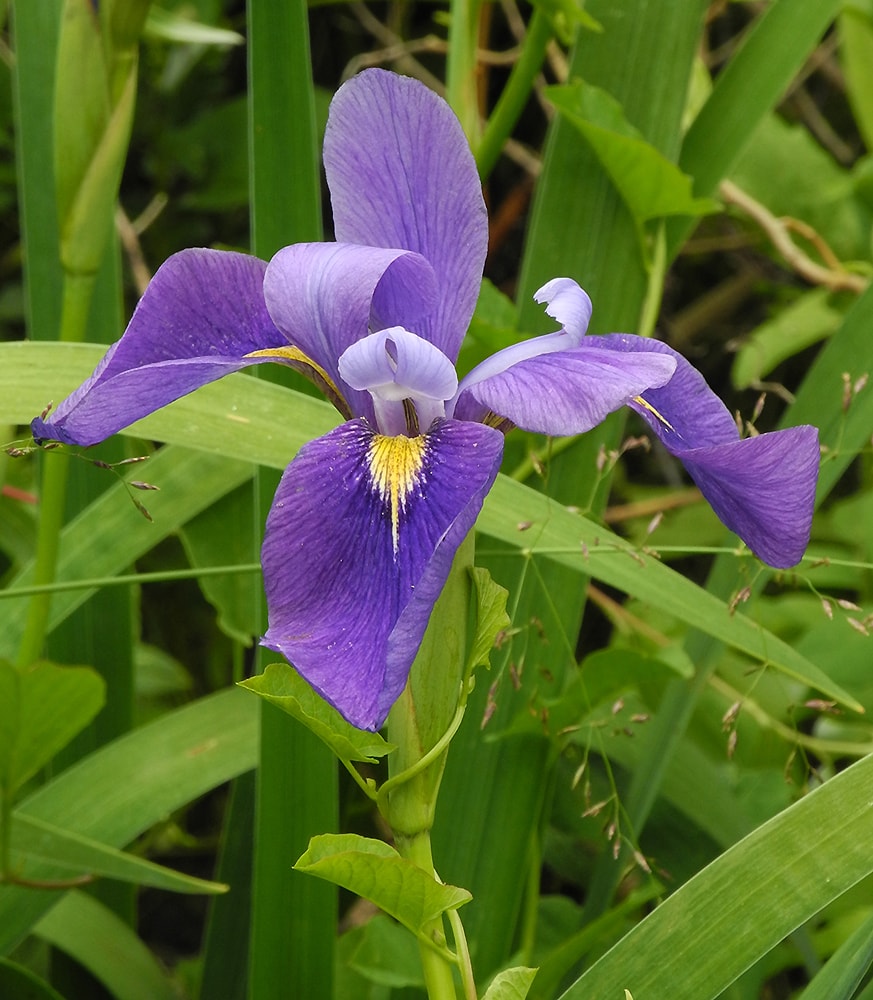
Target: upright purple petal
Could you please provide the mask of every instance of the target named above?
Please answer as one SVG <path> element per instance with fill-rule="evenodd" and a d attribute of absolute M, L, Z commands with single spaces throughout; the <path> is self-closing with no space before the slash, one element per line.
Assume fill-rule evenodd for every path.
<path fill-rule="evenodd" d="M 188 249 L 171 256 L 157 271 L 141 299 L 122 338 L 111 347 L 91 377 L 44 418 L 37 418 L 31 423 L 34 437 L 85 446 L 102 440 L 153 411 L 207 383 L 262 359 L 246 359 L 251 352 L 286 347 L 288 342 L 271 321 L 264 301 L 263 280 L 267 264 L 259 259 L 244 254 L 206 249 Z"/>
<path fill-rule="evenodd" d="M 410 328 L 439 347 L 454 363 L 476 303 L 487 247 L 487 216 L 475 163 L 460 124 L 445 102 L 418 81 L 373 68 L 344 83 L 332 100 L 324 144 L 324 161 L 331 196 L 337 241 L 389 248 L 404 248 L 424 255 L 436 272 L 438 296 L 435 308 L 424 322 Z"/>
<path fill-rule="evenodd" d="M 268 520 L 262 555 L 270 624 L 262 644 L 284 655 L 309 682 L 355 726 L 378 730 L 403 688 L 435 602 L 445 582 L 457 547 L 471 528 L 497 472 L 502 452 L 502 434 L 482 425 L 443 420 L 422 438 L 376 436 L 363 420 L 349 422 L 302 448 L 283 476 Z"/>
<path fill-rule="evenodd" d="M 347 348 L 375 330 L 388 326 L 408 326 L 412 328 L 433 305 L 436 292 L 433 270 L 422 256 L 400 249 L 385 249 L 342 243 L 311 243 L 286 246 L 274 256 L 267 268 L 264 284 L 266 302 L 272 319 L 288 340 L 320 365 L 337 385 L 355 415 L 372 417 L 372 404 L 368 394 L 354 389 L 343 381 L 339 373 L 338 360 Z"/>
<path fill-rule="evenodd" d="M 627 335 L 589 338 L 625 358 L 632 352 L 646 351 L 677 360 L 676 372 L 666 385 L 646 391 L 630 405 L 644 418 L 669 451 L 681 460 L 720 519 L 764 561 L 779 569 L 798 563 L 809 541 L 819 463 L 818 429 L 807 425 L 741 439 L 734 419 L 697 370 L 663 342 Z"/>

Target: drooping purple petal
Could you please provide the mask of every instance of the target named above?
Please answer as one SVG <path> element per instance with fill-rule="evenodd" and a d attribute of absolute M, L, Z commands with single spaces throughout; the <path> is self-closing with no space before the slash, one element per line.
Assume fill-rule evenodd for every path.
<path fill-rule="evenodd" d="M 362 419 L 347 423 L 302 448 L 283 476 L 268 520 L 262 555 L 270 624 L 262 644 L 286 656 L 301 674 L 356 727 L 379 729 L 403 688 L 436 598 L 445 583 L 456 548 L 473 525 L 483 500 L 496 475 L 502 452 L 502 435 L 485 426 L 454 421 L 440 421 L 428 434 L 418 438 L 376 436 Z"/>
<path fill-rule="evenodd" d="M 818 431 L 809 425 L 772 432 L 741 440 L 734 419 L 700 374 L 683 357 L 662 342 L 626 335 L 589 338 L 626 358 L 629 352 L 645 351 L 674 358 L 678 364 L 674 376 L 666 385 L 642 392 L 642 400 L 631 403 L 673 455 L 680 459 L 720 519 L 766 563 L 782 569 L 798 563 L 809 540 L 819 462 Z"/>
<path fill-rule="evenodd" d="M 332 201 L 336 240 L 386 248 L 405 248 L 424 255 L 435 271 L 438 291 L 435 307 L 423 322 L 413 326 L 396 319 L 436 345 L 454 362 L 476 304 L 487 247 L 487 216 L 475 163 L 459 122 L 445 102 L 418 81 L 373 68 L 344 83 L 332 101 L 324 142 L 324 162 Z"/>
<path fill-rule="evenodd" d="M 805 425 L 677 454 L 721 521 L 739 536 L 759 558 L 775 568 L 787 568 L 799 562 L 809 541 L 819 463 L 818 431 L 815 427 Z"/>
<path fill-rule="evenodd" d="M 205 384 L 248 365 L 269 359 L 246 359 L 251 352 L 287 346 L 286 340 L 269 319 L 262 288 L 266 262 L 244 254 L 206 249 L 188 249 L 173 255 L 159 268 L 142 297 L 122 338 L 111 347 L 92 376 L 44 418 L 36 418 L 32 423 L 33 437 L 84 446 L 96 443 L 155 410 Z"/>
<path fill-rule="evenodd" d="M 432 307 L 436 292 L 433 271 L 424 257 L 401 249 L 385 249 L 342 243 L 312 243 L 291 245 L 280 250 L 269 263 L 264 281 L 266 303 L 273 320 L 289 341 L 318 363 L 336 383 L 354 415 L 373 417 L 372 403 L 369 395 L 344 383 L 338 371 L 338 359 L 348 347 L 367 336 L 372 329 L 395 326 L 412 326 Z"/>
<path fill-rule="evenodd" d="M 424 432 L 435 419 L 445 416 L 445 401 L 453 397 L 458 385 L 457 375 L 451 362 L 437 347 L 401 327 L 394 327 L 372 334 L 350 346 L 339 359 L 339 373 L 344 382 L 355 389 L 368 391 L 373 399 L 378 429 L 385 434 L 408 433 L 409 420 L 404 401 L 410 401 L 414 405 L 416 425 Z"/>

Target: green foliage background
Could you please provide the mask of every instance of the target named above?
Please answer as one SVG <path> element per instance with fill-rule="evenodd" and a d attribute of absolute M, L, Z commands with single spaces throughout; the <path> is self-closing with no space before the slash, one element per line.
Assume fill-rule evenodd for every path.
<path fill-rule="evenodd" d="M 434 835 L 435 864 L 445 882 L 473 893 L 462 911 L 480 991 L 505 967 L 538 967 L 537 975 L 498 978 L 488 997 L 773 998 L 873 998 L 872 796 L 873 426 L 873 240 L 873 6 L 865 0 L 689 0 L 541 0 L 534 7 L 473 2 L 372 4 L 202 0 L 151 7 L 138 46 L 136 101 L 114 229 L 92 213 L 81 240 L 102 250 L 92 298 L 79 307 L 86 344 L 63 342 L 73 306 L 61 266 L 52 120 L 56 104 L 72 117 L 84 98 L 78 82 L 54 92 L 63 0 L 5 5 L 0 86 L 0 437 L 21 447 L 28 420 L 76 386 L 120 332 L 149 275 L 175 250 L 194 245 L 248 249 L 268 258 L 281 244 L 331 235 L 329 204 L 317 166 L 329 98 L 344 77 L 370 64 L 418 76 L 445 93 L 471 134 L 493 223 L 485 285 L 458 368 L 549 324 L 530 293 L 555 274 L 573 275 L 594 298 L 593 332 L 638 331 L 664 338 L 694 361 L 743 422 L 761 431 L 810 421 L 822 430 L 820 502 L 808 555 L 794 571 L 774 573 L 736 545 L 668 457 L 639 443 L 641 427 L 616 417 L 581 439 L 554 441 L 514 432 L 501 477 L 480 518 L 476 560 L 509 590 L 511 619 L 478 682 L 449 758 Z M 199 391 L 85 455 L 107 462 L 148 454 L 148 462 L 111 472 L 71 459 L 56 570 L 50 588 L 34 561 L 55 454 L 0 455 L 0 793 L 3 801 L 0 995 L 87 997 L 404 999 L 423 995 L 416 946 L 403 900 L 383 904 L 401 923 L 292 868 L 314 834 L 381 835 L 371 804 L 308 730 L 232 685 L 262 668 L 251 640 L 262 630 L 258 538 L 275 477 L 302 443 L 334 426 L 336 414 L 302 387 L 239 375 Z M 30 608 L 52 592 L 43 662 L 12 665 L 28 641 Z M 161 492 L 134 492 L 124 481 L 145 479 Z"/>

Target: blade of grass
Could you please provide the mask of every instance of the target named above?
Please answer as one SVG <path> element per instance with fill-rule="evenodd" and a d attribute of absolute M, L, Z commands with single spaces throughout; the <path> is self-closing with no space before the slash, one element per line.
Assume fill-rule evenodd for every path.
<path fill-rule="evenodd" d="M 331 753 L 308 732 L 272 706 L 262 702 L 261 754 L 257 782 L 252 920 L 249 943 L 249 986 L 251 1000 L 271 1000 L 280 981 L 289 996 L 331 996 L 333 992 L 334 954 L 338 904 L 336 888 L 292 870 L 289 861 L 304 851 L 311 836 L 337 830 L 337 768 Z M 278 6 L 270 0 L 248 0 L 251 228 L 253 252 L 267 258 L 285 244 L 321 238 L 320 190 L 314 92 L 310 66 L 307 4 L 297 0 Z M 260 538 L 278 481 L 275 471 L 260 469 L 255 480 L 256 537 Z M 266 609 L 262 605 L 260 619 L 266 624 Z M 257 659 L 261 668 L 266 664 L 263 654 Z M 259 371 L 259 378 L 272 377 L 265 371 Z"/>
<path fill-rule="evenodd" d="M 22 801 L 16 813 L 44 821 L 114 847 L 122 847 L 168 815 L 218 785 L 254 767 L 257 759 L 258 717 L 256 701 L 244 692 L 232 689 L 196 701 L 130 733 L 83 759 Z M 38 892 L 0 885 L 0 954 L 6 954 L 27 935 L 35 922 L 59 900 L 60 892 Z M 29 872 L 33 878 L 49 877 L 52 868 L 34 863 Z"/>
<path fill-rule="evenodd" d="M 873 756 L 868 756 L 820 787 L 739 842 L 686 883 L 618 943 L 563 994 L 562 1000 L 609 996 L 624 987 L 637 997 L 670 997 L 679 1000 L 706 1000 L 719 996 L 730 983 L 789 934 L 873 870 L 873 860 L 867 847 L 873 832 L 873 811 L 869 804 L 873 767 Z M 813 843 L 809 831 L 818 831 Z"/>

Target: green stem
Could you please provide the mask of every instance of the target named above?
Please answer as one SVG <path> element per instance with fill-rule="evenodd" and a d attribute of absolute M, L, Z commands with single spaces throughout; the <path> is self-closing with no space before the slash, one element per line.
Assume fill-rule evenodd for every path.
<path fill-rule="evenodd" d="M 442 919 L 438 917 L 424 925 L 421 935 L 427 940 L 418 942 L 427 993 L 429 1000 L 457 1000 L 452 964 L 445 955 L 446 941 Z M 397 847 L 402 856 L 430 874 L 435 876 L 429 831 L 422 831 L 414 836 L 398 838 Z M 431 941 L 437 948 L 429 946 Z"/>
<path fill-rule="evenodd" d="M 514 67 L 489 119 L 476 150 L 476 161 L 480 176 L 485 181 L 496 163 L 505 142 L 512 131 L 522 112 L 531 92 L 534 80 L 542 65 L 548 43 L 552 36 L 551 20 L 539 9 L 535 9 L 529 24 L 520 56 Z"/>
<path fill-rule="evenodd" d="M 446 97 L 459 119 L 472 148 L 476 150 L 481 129 L 478 105 L 477 80 L 477 53 L 479 0 L 450 0 L 450 13 L 449 42 L 446 71 Z"/>
<path fill-rule="evenodd" d="M 55 577 L 61 529 L 64 517 L 66 489 L 69 470 L 69 458 L 66 454 L 48 455 L 43 463 L 39 521 L 38 525 L 33 580 L 35 587 L 53 583 Z M 95 274 L 65 274 L 60 333 L 59 339 L 63 342 L 78 342 L 84 339 L 95 280 Z M 32 596 L 29 604 L 27 619 L 17 659 L 19 667 L 26 667 L 40 656 L 47 631 L 51 600 L 50 591 L 41 591 Z"/>

